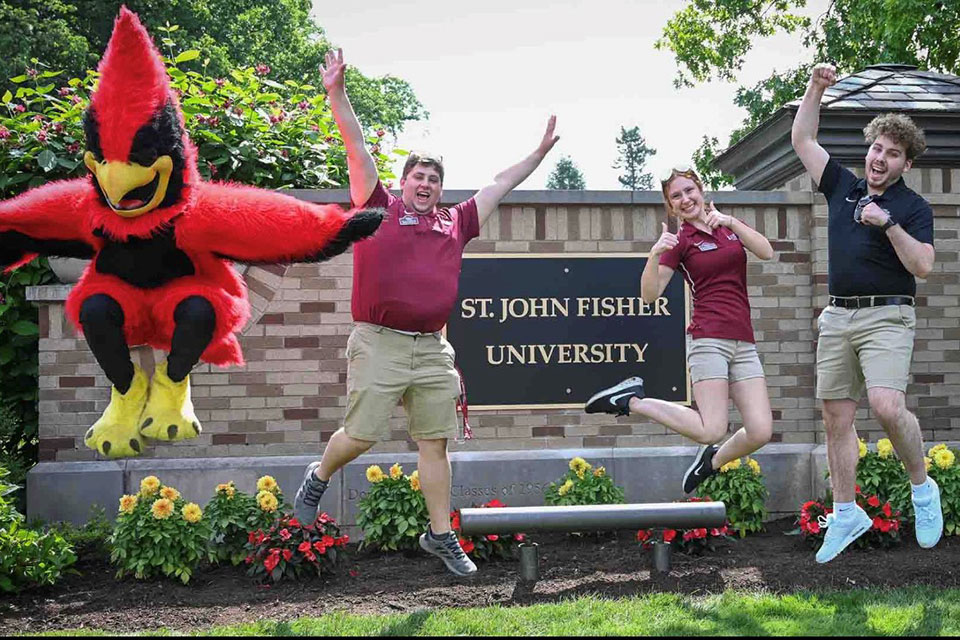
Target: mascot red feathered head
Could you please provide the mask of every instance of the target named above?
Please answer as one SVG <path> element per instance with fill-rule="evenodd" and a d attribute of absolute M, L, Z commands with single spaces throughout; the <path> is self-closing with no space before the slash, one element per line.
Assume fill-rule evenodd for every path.
<path fill-rule="evenodd" d="M 199 180 L 196 164 L 196 151 L 186 134 L 177 98 L 171 88 L 162 59 L 149 35 L 135 14 L 122 6 L 108 45 L 98 69 L 100 78 L 84 120 L 87 149 L 84 158 L 104 207 L 97 221 L 110 233 L 118 236 L 143 235 L 165 224 L 182 210 L 190 198 L 190 187 Z"/>

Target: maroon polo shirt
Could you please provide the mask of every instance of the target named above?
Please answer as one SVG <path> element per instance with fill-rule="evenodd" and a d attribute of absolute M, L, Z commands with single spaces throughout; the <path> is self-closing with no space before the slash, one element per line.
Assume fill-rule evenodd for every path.
<path fill-rule="evenodd" d="M 660 264 L 682 272 L 684 278 L 690 285 L 693 298 L 692 320 L 686 331 L 695 338 L 718 338 L 754 342 L 746 280 L 746 253 L 740 239 L 731 229 L 721 226 L 708 233 L 699 230 L 691 224 L 683 222 L 678 233 L 678 245 L 661 255 Z"/>
<path fill-rule="evenodd" d="M 385 208 L 388 214 L 374 236 L 354 244 L 354 271 L 351 310 L 354 321 L 370 323 L 405 331 L 431 332 L 440 330 L 445 324 L 456 301 L 463 249 L 468 241 L 479 235 L 479 222 L 477 206 L 473 198 L 449 208 L 439 208 L 430 214 L 407 212 L 401 198 L 391 194 L 379 181 L 364 208 Z"/>

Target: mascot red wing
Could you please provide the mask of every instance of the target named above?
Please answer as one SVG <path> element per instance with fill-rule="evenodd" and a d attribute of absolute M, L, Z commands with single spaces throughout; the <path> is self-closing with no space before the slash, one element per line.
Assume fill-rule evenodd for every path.
<path fill-rule="evenodd" d="M 189 373 L 199 360 L 221 366 L 244 363 L 236 334 L 250 317 L 245 285 L 230 265 L 231 261 L 260 263 L 321 261 L 344 252 L 351 242 L 371 235 L 381 223 L 382 211 L 346 211 L 334 206 L 318 206 L 266 190 L 233 184 L 201 182 L 196 165 L 196 150 L 185 133 L 182 114 L 158 52 L 136 15 L 123 7 L 99 68 L 102 77 L 85 116 L 86 150 L 84 160 L 92 176 L 41 186 L 0 204 L 0 268 L 11 270 L 41 255 L 93 258 L 65 304 L 68 317 L 84 334 L 95 357 L 112 384 L 110 404 L 84 437 L 86 445 L 113 459 L 140 454 L 144 437 L 172 441 L 197 436 L 201 429 L 190 402 Z M 169 352 L 150 380 L 131 360 L 129 346 L 144 343 Z"/>

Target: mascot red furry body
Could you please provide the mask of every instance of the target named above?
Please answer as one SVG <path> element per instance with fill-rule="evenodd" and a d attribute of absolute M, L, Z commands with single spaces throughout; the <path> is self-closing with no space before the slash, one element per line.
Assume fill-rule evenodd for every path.
<path fill-rule="evenodd" d="M 266 190 L 239 185 L 201 182 L 196 165 L 196 150 L 184 132 L 183 118 L 158 51 L 134 13 L 122 8 L 99 70 L 102 76 L 85 117 L 87 151 L 84 158 L 91 176 L 45 185 L 0 204 L 0 268 L 13 269 L 42 254 L 93 259 L 66 302 L 67 315 L 83 332 L 100 366 L 113 384 L 110 405 L 86 435 L 85 443 L 110 458 L 137 455 L 143 450 L 142 436 L 165 440 L 194 437 L 201 431 L 190 401 L 188 373 L 199 360 L 217 365 L 243 364 L 237 333 L 250 316 L 245 284 L 229 264 L 321 261 L 343 252 L 351 242 L 373 234 L 382 219 L 381 211 L 349 212 L 334 206 L 318 206 Z M 150 380 L 130 359 L 129 346 L 144 343 L 170 353 Z"/>

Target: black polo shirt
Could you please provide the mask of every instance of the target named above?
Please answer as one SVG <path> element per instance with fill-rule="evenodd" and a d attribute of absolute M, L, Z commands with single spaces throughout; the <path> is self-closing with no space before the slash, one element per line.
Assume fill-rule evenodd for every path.
<path fill-rule="evenodd" d="M 829 211 L 828 234 L 828 286 L 830 295 L 842 296 L 893 295 L 915 296 L 916 291 L 916 279 L 902 264 L 885 232 L 878 227 L 855 222 L 853 217 L 857 201 L 868 193 L 865 181 L 830 157 L 821 178 L 818 190 L 827 197 Z M 928 202 L 906 186 L 902 177 L 873 202 L 890 212 L 894 221 L 919 242 L 933 245 L 933 212 Z"/>

